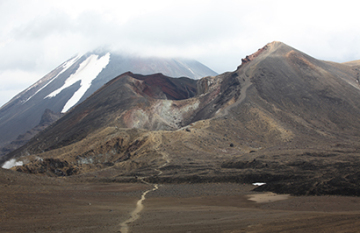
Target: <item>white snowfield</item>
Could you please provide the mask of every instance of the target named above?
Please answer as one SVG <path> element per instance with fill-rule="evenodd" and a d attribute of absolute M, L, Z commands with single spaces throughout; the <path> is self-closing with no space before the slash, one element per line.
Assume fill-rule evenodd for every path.
<path fill-rule="evenodd" d="M 23 164 L 23 162 L 22 161 L 16 162 L 16 159 L 11 159 L 7 161 L 3 164 L 2 168 L 7 169 L 9 169 L 16 166 L 22 166 Z"/>
<path fill-rule="evenodd" d="M 64 113 L 66 112 L 78 102 L 90 87 L 92 82 L 98 75 L 108 64 L 110 60 L 110 53 L 107 54 L 98 59 L 99 55 L 93 55 L 89 56 L 86 60 L 81 63 L 79 67 L 74 74 L 70 75 L 70 77 L 65 81 L 64 85 L 51 93 L 44 98 L 52 98 L 59 94 L 63 90 L 71 86 L 80 80 L 80 87 L 67 102 L 63 108 L 61 112 Z"/>
<path fill-rule="evenodd" d="M 265 185 L 267 183 L 259 182 L 255 182 L 257 183 L 252 183 L 252 185 L 259 186 Z"/>
<path fill-rule="evenodd" d="M 25 101 L 23 102 L 25 103 L 29 100 L 39 92 L 47 86 L 53 81 L 60 75 L 73 65 L 81 56 L 82 55 L 77 55 L 72 59 L 66 62 L 61 65 L 62 70 L 55 76 L 48 81 L 45 85 L 38 90 Z M 34 85 L 29 88 L 30 89 L 38 85 L 38 83 L 35 83 Z"/>

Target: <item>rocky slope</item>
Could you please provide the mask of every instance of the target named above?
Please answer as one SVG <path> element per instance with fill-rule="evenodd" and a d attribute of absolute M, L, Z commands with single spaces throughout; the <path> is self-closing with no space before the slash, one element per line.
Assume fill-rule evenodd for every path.
<path fill-rule="evenodd" d="M 24 146 L 9 154 L 2 162 L 13 157 L 26 164 L 13 169 L 25 172 L 52 175 L 68 175 L 69 169 L 79 176 L 95 176 L 122 181 L 130 181 L 139 176 L 150 182 L 251 182 L 262 181 L 268 184 L 258 189 L 295 194 L 331 194 L 360 195 L 360 189 L 356 186 L 358 174 L 356 167 L 360 162 L 359 158 L 360 98 L 356 67 L 318 60 L 280 42 L 272 42 L 244 59 L 242 64 L 234 71 L 196 81 L 187 79 L 173 79 L 160 75 L 144 76 L 126 73 L 112 80 Z"/>
<path fill-rule="evenodd" d="M 61 113 L 55 113 L 50 110 L 51 109 L 46 109 L 40 120 L 39 124 L 30 130 L 26 131 L 25 133 L 18 136 L 15 140 L 1 148 L 0 149 L 0 155 L 2 156 L 7 154 L 23 145 L 27 142 L 33 137 L 40 132 L 46 128 L 51 124 L 57 120 L 65 114 Z"/>

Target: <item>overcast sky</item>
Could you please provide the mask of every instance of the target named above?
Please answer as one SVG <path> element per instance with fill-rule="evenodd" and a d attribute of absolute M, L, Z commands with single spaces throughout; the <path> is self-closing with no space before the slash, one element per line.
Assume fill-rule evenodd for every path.
<path fill-rule="evenodd" d="M 192 0 L 161 1 L 155 0 L 119 0 L 115 1 L 105 0 L 88 0 L 84 1 L 68 0 L 0 0 L 0 107 L 17 94 L 41 78 L 73 55 L 90 51 L 99 47 L 106 47 L 124 52 L 142 55 L 194 58 L 219 73 L 235 70 L 242 58 L 274 40 L 281 41 L 319 59 L 341 62 L 360 59 L 360 11 L 357 1 L 304 1 L 285 1 L 275 0 L 271 1 L 231 0 L 208 1 Z"/>

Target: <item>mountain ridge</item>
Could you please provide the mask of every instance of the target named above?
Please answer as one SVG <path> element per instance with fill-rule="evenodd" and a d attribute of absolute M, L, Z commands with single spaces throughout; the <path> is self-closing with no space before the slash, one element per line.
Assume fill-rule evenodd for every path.
<path fill-rule="evenodd" d="M 179 79 L 178 88 L 197 90 L 182 99 L 168 99 L 165 93 L 168 89 L 159 87 L 153 76 L 137 76 L 132 73 L 126 73 L 114 79 L 33 139 L 28 144 L 9 154 L 6 160 L 15 158 L 24 162 L 24 166 L 12 169 L 24 172 L 50 175 L 67 174 L 69 169 L 77 171 L 76 176 L 97 176 L 105 178 L 114 177 L 123 182 L 139 176 L 150 183 L 195 182 L 266 182 L 258 189 L 298 195 L 322 195 L 327 194 L 360 195 L 360 190 L 357 186 L 357 167 L 360 163 L 359 155 L 360 151 L 360 121 L 357 117 L 360 113 L 360 94 L 357 82 L 357 71 L 350 66 L 318 60 L 281 42 L 272 42 L 246 58 L 235 71 L 202 78 L 187 84 Z M 56 172 L 50 172 L 48 159 L 58 159 L 68 165 Z M 171 83 L 171 78 L 163 77 L 165 82 Z"/>

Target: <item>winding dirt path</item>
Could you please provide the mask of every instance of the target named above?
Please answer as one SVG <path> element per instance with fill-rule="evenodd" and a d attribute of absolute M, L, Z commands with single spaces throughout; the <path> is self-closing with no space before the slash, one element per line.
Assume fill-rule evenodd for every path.
<path fill-rule="evenodd" d="M 142 194 L 141 199 L 137 201 L 136 208 L 131 212 L 130 217 L 130 218 L 120 224 L 121 227 L 120 230 L 121 233 L 128 233 L 129 231 L 129 224 L 136 221 L 136 220 L 140 218 L 140 213 L 143 209 L 144 207 L 143 202 L 146 198 L 146 194 L 150 192 L 154 191 L 158 189 L 158 184 L 154 184 L 152 189 L 150 189 L 146 191 Z M 150 184 L 146 182 L 142 180 L 143 183 Z"/>
<path fill-rule="evenodd" d="M 144 191 L 141 197 L 137 202 L 136 204 L 136 208 L 130 213 L 130 218 L 126 220 L 120 224 L 120 232 L 123 233 L 128 233 L 129 231 L 129 224 L 134 222 L 140 218 L 140 214 L 144 207 L 143 202 L 146 198 L 146 195 L 151 192 L 155 191 L 160 188 L 158 184 L 152 184 L 145 181 L 144 180 L 145 176 L 138 179 L 140 179 L 142 183 L 144 183 L 148 185 L 152 185 L 154 187 L 151 189 L 147 189 L 149 190 Z M 157 168 L 153 170 L 158 171 L 158 176 L 159 176 L 163 173 L 160 169 L 170 163 L 170 159 L 167 153 L 163 152 L 162 153 L 162 158 L 165 162 Z M 162 143 L 161 135 L 156 135 L 154 139 L 155 143 L 156 141 L 156 146 L 158 146 Z"/>

